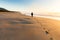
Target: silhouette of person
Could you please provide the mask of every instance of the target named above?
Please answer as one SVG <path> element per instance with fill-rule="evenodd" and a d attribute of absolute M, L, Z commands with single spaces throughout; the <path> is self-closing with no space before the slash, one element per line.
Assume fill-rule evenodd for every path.
<path fill-rule="evenodd" d="M 31 16 L 33 17 L 33 12 L 31 12 Z"/>

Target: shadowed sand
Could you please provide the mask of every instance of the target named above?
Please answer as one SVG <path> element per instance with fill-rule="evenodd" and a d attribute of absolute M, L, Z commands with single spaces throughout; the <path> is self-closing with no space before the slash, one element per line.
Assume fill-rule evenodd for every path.
<path fill-rule="evenodd" d="M 0 12 L 0 40 L 60 40 L 59 36 L 60 36 L 59 32 L 60 33 L 59 31 L 60 29 L 59 30 L 60 24 L 59 25 L 60 21 L 53 20 L 44 18 L 40 18 L 32 17 L 34 18 L 24 15 L 20 14 L 22 13 L 14 12 Z"/>

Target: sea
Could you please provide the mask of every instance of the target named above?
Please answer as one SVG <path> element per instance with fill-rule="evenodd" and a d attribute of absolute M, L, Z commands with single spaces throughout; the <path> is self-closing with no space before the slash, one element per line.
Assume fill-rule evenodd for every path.
<path fill-rule="evenodd" d="M 56 20 L 60 20 L 60 17 L 58 16 L 48 16 L 44 15 L 44 16 L 38 14 L 34 14 L 35 17 L 40 17 L 52 19 Z M 26 14 L 26 15 L 31 16 L 30 14 Z"/>

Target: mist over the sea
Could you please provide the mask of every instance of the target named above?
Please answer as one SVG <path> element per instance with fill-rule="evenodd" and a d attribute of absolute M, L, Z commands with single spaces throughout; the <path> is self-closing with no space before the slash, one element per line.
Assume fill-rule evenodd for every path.
<path fill-rule="evenodd" d="M 34 16 L 37 17 L 49 18 L 51 19 L 60 20 L 60 13 L 49 13 L 51 14 L 47 13 L 34 13 Z M 31 13 L 23 13 L 26 15 L 31 16 Z"/>

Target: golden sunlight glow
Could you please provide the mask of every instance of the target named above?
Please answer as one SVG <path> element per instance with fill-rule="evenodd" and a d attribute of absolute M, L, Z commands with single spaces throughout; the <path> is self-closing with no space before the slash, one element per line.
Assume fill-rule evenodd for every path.
<path fill-rule="evenodd" d="M 27 10 L 32 11 L 36 13 L 36 12 L 39 13 L 44 12 L 42 13 L 47 12 L 60 12 L 60 0 L 55 0 L 51 3 L 53 4 L 49 4 L 48 6 L 42 6 L 37 3 L 33 3 Z"/>

